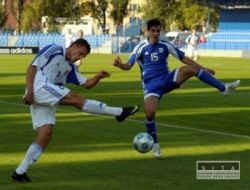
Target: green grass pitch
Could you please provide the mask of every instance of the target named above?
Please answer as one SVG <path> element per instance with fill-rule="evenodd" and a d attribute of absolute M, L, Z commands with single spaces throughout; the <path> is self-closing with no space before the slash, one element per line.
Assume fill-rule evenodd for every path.
<path fill-rule="evenodd" d="M 11 181 L 10 176 L 23 157 L 26 150 L 35 137 L 35 133 L 32 129 L 30 116 L 28 107 L 24 106 L 22 102 L 26 68 L 34 57 L 33 55 L 0 55 L 0 190 L 77 190 L 137 190 L 141 189 L 148 190 L 220 190 L 224 189 L 231 190 L 249 190 L 250 182 L 250 59 L 236 58 L 212 58 L 202 57 L 199 62 L 205 66 L 212 68 L 216 71 L 216 77 L 223 81 L 230 81 L 241 78 L 241 84 L 236 93 L 229 97 L 225 97 L 214 89 L 202 83 L 196 78 L 189 80 L 183 87 L 168 94 L 162 99 L 157 115 L 157 126 L 163 157 L 158 160 L 154 159 L 151 152 L 145 154 L 141 154 L 135 151 L 132 146 L 132 140 L 136 134 L 145 130 L 144 123 L 143 98 L 140 81 L 139 69 L 137 65 L 129 72 L 121 71 L 111 65 L 114 55 L 89 55 L 83 62 L 79 70 L 88 77 L 103 69 L 108 71 L 112 74 L 110 78 L 103 79 L 97 86 L 90 90 L 84 90 L 72 85 L 67 86 L 73 90 L 89 98 L 99 100 L 115 106 L 133 105 L 138 103 L 143 107 L 137 114 L 122 123 L 115 122 L 114 118 L 90 115 L 80 112 L 72 107 L 60 106 L 57 113 L 57 121 L 52 142 L 41 157 L 39 161 L 30 168 L 28 172 L 34 183 L 29 184 L 18 184 Z M 197 160 L 240 160 L 241 180 L 196 180 L 196 164 Z M 170 65 L 172 69 L 181 65 L 177 61 L 171 58 Z M 129 55 L 122 55 L 124 62 Z"/>

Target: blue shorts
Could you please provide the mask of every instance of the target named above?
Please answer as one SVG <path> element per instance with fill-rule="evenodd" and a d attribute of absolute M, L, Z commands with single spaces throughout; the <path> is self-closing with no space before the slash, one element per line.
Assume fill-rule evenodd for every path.
<path fill-rule="evenodd" d="M 163 75 L 156 78 L 154 78 L 145 82 L 143 82 L 144 98 L 145 99 L 150 96 L 155 96 L 160 98 L 165 94 L 175 89 L 181 87 L 176 83 L 177 75 L 179 69 L 176 69 L 166 75 Z"/>

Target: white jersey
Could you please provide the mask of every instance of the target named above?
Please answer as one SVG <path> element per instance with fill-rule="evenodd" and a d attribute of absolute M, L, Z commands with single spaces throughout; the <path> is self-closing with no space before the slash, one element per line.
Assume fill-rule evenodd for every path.
<path fill-rule="evenodd" d="M 199 36 L 197 35 L 193 35 L 193 34 L 189 36 L 188 36 L 186 40 L 185 40 L 187 44 L 188 42 L 188 47 L 190 48 L 197 49 L 198 48 L 199 40 Z"/>
<path fill-rule="evenodd" d="M 87 79 L 80 74 L 77 70 L 74 64 L 71 63 L 66 60 L 65 59 L 64 50 L 61 46 L 53 45 L 48 45 L 38 52 L 38 53 L 32 64 L 33 65 L 37 67 L 37 70 L 36 79 L 45 79 L 49 81 L 51 83 L 57 85 L 62 85 L 66 83 L 73 83 L 77 85 L 79 85 L 84 84 Z"/>
<path fill-rule="evenodd" d="M 68 48 L 75 40 L 73 34 L 66 34 L 65 37 L 65 48 Z"/>

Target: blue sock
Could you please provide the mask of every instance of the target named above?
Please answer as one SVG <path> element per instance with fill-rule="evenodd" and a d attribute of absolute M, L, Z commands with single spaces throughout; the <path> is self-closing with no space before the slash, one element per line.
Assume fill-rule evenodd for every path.
<path fill-rule="evenodd" d="M 155 122 L 153 121 L 149 121 L 145 120 L 146 130 L 147 128 L 147 133 L 148 133 L 153 137 L 154 143 L 158 143 L 158 140 L 156 130 Z"/>
<path fill-rule="evenodd" d="M 215 78 L 214 79 L 213 75 L 210 74 L 202 69 L 199 69 L 196 74 L 196 75 L 199 79 L 205 83 L 214 87 L 218 89 L 219 91 L 224 92 L 225 90 L 225 85 Z"/>

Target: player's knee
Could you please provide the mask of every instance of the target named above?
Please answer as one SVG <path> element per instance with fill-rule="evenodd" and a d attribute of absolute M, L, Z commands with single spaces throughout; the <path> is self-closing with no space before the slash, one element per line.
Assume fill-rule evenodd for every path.
<path fill-rule="evenodd" d="M 78 108 L 81 108 L 84 100 L 83 99 L 82 97 L 76 94 L 72 95 L 71 99 L 71 103 Z"/>
<path fill-rule="evenodd" d="M 53 137 L 53 135 L 52 130 L 49 130 L 44 133 L 44 137 L 47 141 L 51 141 Z"/>
<path fill-rule="evenodd" d="M 52 128 L 54 126 L 48 125 L 46 125 L 43 129 L 39 130 L 39 137 L 42 138 L 42 139 L 47 141 L 48 142 L 52 140 L 53 135 Z"/>
<path fill-rule="evenodd" d="M 83 103 L 85 100 L 85 98 L 73 93 L 70 93 L 66 95 L 60 102 L 60 104 L 68 105 L 72 105 L 80 109 L 82 108 Z"/>
<path fill-rule="evenodd" d="M 195 67 L 190 66 L 186 66 L 185 70 L 185 74 L 190 77 L 194 76 L 196 74 L 197 70 Z"/>

